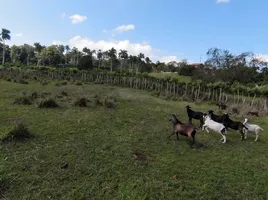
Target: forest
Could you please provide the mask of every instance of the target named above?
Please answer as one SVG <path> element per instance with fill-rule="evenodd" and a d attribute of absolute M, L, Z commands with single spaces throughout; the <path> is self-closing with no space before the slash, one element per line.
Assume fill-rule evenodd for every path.
<path fill-rule="evenodd" d="M 36 41 L 34 44 L 14 45 L 10 46 L 5 43 L 11 40 L 11 33 L 8 29 L 2 28 L 1 34 L 0 55 L 0 61 L 3 66 L 12 67 L 20 67 L 24 68 L 36 66 L 42 67 L 65 68 L 75 68 L 79 70 L 92 70 L 96 69 L 113 72 L 137 74 L 141 73 L 160 72 L 176 72 L 180 75 L 190 76 L 194 80 L 198 80 L 204 83 L 215 83 L 228 86 L 233 85 L 242 84 L 241 87 L 245 86 L 253 88 L 267 84 L 268 80 L 268 63 L 259 59 L 251 52 L 244 52 L 237 55 L 227 50 L 212 47 L 206 52 L 207 57 L 206 61 L 197 67 L 192 65 L 185 59 L 179 62 L 174 61 L 167 63 L 158 61 L 154 62 L 148 57 L 142 53 L 135 55 L 131 55 L 124 49 L 117 50 L 114 48 L 104 51 L 97 49 L 91 49 L 84 47 L 81 51 L 75 47 L 71 47 L 68 45 L 55 45 L 45 46 Z"/>

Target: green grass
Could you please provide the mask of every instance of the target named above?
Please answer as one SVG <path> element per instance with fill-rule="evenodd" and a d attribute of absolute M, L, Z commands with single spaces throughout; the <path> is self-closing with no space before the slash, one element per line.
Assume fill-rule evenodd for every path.
<path fill-rule="evenodd" d="M 189 148 L 187 138 L 181 136 L 178 142 L 175 137 L 167 139 L 172 129 L 167 115 L 174 112 L 184 123 L 187 119 L 185 109 L 187 102 L 170 102 L 152 97 L 146 92 L 101 85 L 86 85 L 78 86 L 69 84 L 57 87 L 52 82 L 44 86 L 39 83 L 32 83 L 25 85 L 2 81 L 0 79 L 0 137 L 4 136 L 15 121 L 20 120 L 25 124 L 34 137 L 25 141 L 17 141 L 1 144 L 0 149 L 0 194 L 13 200 L 36 199 L 42 200 L 49 199 L 97 199 L 101 200 L 120 199 L 138 200 L 143 199 L 231 199 L 268 199 L 268 180 L 267 143 L 268 135 L 264 132 L 260 137 L 260 141 L 253 142 L 255 136 L 249 136 L 246 141 L 241 142 L 239 133 L 232 131 L 227 134 L 227 144 L 220 144 L 220 134 L 199 132 L 196 139 L 199 145 L 203 144 L 202 148 Z M 42 99 L 36 98 L 34 105 L 13 105 L 14 99 L 24 93 L 30 93 L 35 92 L 55 96 L 63 91 L 67 92 L 68 96 L 55 99 L 61 108 L 49 109 L 38 109 L 38 103 Z M 80 97 L 92 99 L 97 97 L 104 98 L 110 96 L 114 97 L 116 105 L 114 109 L 89 104 L 86 108 L 74 107 L 73 102 Z M 138 161 L 133 158 L 133 153 L 138 151 L 146 153 L 147 161 Z M 268 129 L 267 118 L 249 119 L 259 124 L 266 130 Z M 210 108 L 217 110 L 214 106 L 189 104 L 195 109 L 206 111 Z"/>
<path fill-rule="evenodd" d="M 178 73 L 151 73 L 148 75 L 154 77 L 158 78 L 162 78 L 171 77 L 171 78 L 179 80 L 181 82 L 183 82 L 188 83 L 192 81 L 192 78 L 189 76 L 178 75 Z"/>

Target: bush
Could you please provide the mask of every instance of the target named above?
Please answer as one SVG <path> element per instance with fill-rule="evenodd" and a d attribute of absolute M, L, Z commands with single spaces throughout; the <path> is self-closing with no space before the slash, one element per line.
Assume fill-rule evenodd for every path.
<path fill-rule="evenodd" d="M 77 81 L 75 84 L 79 86 L 83 85 L 82 84 L 81 82 Z"/>
<path fill-rule="evenodd" d="M 103 106 L 103 103 L 97 98 L 95 98 L 93 102 L 93 105 L 96 106 Z"/>
<path fill-rule="evenodd" d="M 14 128 L 7 134 L 8 135 L 1 140 L 3 141 L 7 141 L 18 140 L 22 140 L 32 137 L 32 136 L 25 125 L 23 123 L 20 123 L 16 124 Z"/>
<path fill-rule="evenodd" d="M 14 104 L 23 105 L 31 105 L 32 103 L 31 99 L 30 98 L 26 96 L 21 96 L 23 97 L 17 97 L 19 98 L 15 99 Z"/>
<path fill-rule="evenodd" d="M 60 93 L 62 96 L 68 96 L 67 92 L 63 91 Z"/>
<path fill-rule="evenodd" d="M 81 98 L 77 99 L 74 103 L 75 106 L 78 107 L 87 107 L 87 99 L 85 98 Z"/>
<path fill-rule="evenodd" d="M 56 108 L 60 106 L 55 102 L 55 100 L 50 98 L 50 99 L 45 100 L 41 101 L 38 107 L 41 108 Z"/>
<path fill-rule="evenodd" d="M 105 107 L 108 108 L 115 108 L 115 103 L 113 101 L 105 99 L 104 104 Z"/>
<path fill-rule="evenodd" d="M 79 70 L 88 70 L 93 69 L 94 66 L 93 65 L 92 56 L 86 55 L 88 56 L 84 56 L 79 60 L 78 67 Z"/>
<path fill-rule="evenodd" d="M 23 79 L 20 79 L 16 81 L 17 83 L 22 84 L 28 84 L 29 82 Z"/>

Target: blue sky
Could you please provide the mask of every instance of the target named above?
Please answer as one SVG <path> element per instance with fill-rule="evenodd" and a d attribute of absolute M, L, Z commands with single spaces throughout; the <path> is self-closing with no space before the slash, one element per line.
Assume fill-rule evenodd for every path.
<path fill-rule="evenodd" d="M 155 60 L 167 61 L 184 59 L 185 58 L 191 62 L 199 62 L 201 55 L 204 62 L 207 50 L 212 47 L 227 49 L 235 53 L 240 53 L 246 51 L 251 51 L 255 54 L 260 54 L 268 60 L 268 0 L 224 0 L 220 3 L 215 0 L 121 0 L 78 0 L 74 1 L 66 0 L 10 0 L 6 1 L 0 0 L 1 5 L 5 5 L 0 14 L 0 27 L 9 29 L 12 33 L 12 40 L 9 44 L 18 44 L 39 42 L 46 45 L 61 43 L 80 48 L 86 47 L 105 50 L 113 46 L 118 49 L 123 48 L 127 49 L 131 54 L 144 53 Z"/>

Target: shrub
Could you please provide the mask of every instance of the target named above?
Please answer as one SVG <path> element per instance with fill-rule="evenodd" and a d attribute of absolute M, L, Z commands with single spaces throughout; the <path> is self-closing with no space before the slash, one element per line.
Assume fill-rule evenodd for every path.
<path fill-rule="evenodd" d="M 22 140 L 32 137 L 32 136 L 25 125 L 23 123 L 20 123 L 16 124 L 14 128 L 7 134 L 8 135 L 1 140 L 3 141 L 7 141 L 18 140 Z"/>
<path fill-rule="evenodd" d="M 110 108 L 115 108 L 115 103 L 113 101 L 105 99 L 104 104 L 105 107 Z"/>
<path fill-rule="evenodd" d="M 49 82 L 45 80 L 43 80 L 41 81 L 41 85 L 45 86 L 43 85 L 48 85 Z"/>
<path fill-rule="evenodd" d="M 82 84 L 81 82 L 77 81 L 75 84 L 79 86 L 83 85 Z"/>
<path fill-rule="evenodd" d="M 93 69 L 94 66 L 93 65 L 92 56 L 86 55 L 88 56 L 84 56 L 79 60 L 78 67 L 79 70 L 86 70 Z"/>
<path fill-rule="evenodd" d="M 39 96 L 37 92 L 35 90 L 31 95 L 32 100 L 33 99 L 37 99 Z"/>
<path fill-rule="evenodd" d="M 62 96 L 68 96 L 67 92 L 63 91 L 60 93 Z"/>
<path fill-rule="evenodd" d="M 17 79 L 17 83 L 22 84 L 28 84 L 29 82 L 23 79 L 19 79 L 18 81 Z"/>
<path fill-rule="evenodd" d="M 31 99 L 30 98 L 26 96 L 21 96 L 23 97 L 17 97 L 19 98 L 15 99 L 14 104 L 23 105 L 31 105 L 32 103 Z"/>
<path fill-rule="evenodd" d="M 103 103 L 97 98 L 96 97 L 93 101 L 93 105 L 96 106 L 103 106 Z"/>
<path fill-rule="evenodd" d="M 55 102 L 55 100 L 51 98 L 46 100 L 41 101 L 38 107 L 41 108 L 56 108 L 60 106 Z"/>
<path fill-rule="evenodd" d="M 75 106 L 78 107 L 87 107 L 87 99 L 85 98 L 81 98 L 77 99 L 74 103 Z"/>

